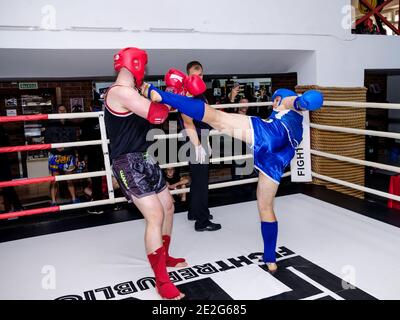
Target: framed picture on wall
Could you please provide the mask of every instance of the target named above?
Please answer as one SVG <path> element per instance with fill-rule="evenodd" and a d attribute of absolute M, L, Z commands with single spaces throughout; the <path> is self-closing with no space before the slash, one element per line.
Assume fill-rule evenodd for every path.
<path fill-rule="evenodd" d="M 84 102 L 83 98 L 79 97 L 81 98 L 71 98 L 70 101 L 70 109 L 72 113 L 83 112 L 84 112 Z"/>
<path fill-rule="evenodd" d="M 10 97 L 5 99 L 5 107 L 17 107 L 17 98 L 15 97 Z"/>
<path fill-rule="evenodd" d="M 104 101 L 105 95 L 110 86 L 113 85 L 113 82 L 96 82 L 94 83 L 95 91 L 95 95 L 100 103 L 102 104 L 102 108 L 104 108 Z"/>
<path fill-rule="evenodd" d="M 6 116 L 17 116 L 17 109 L 6 109 Z"/>

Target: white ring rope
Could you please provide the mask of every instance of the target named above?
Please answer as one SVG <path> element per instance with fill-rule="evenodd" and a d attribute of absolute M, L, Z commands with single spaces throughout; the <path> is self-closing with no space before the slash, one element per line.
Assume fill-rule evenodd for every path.
<path fill-rule="evenodd" d="M 353 189 L 372 194 L 382 197 L 397 201 L 400 201 L 400 196 L 398 196 L 388 193 L 380 191 L 348 182 L 334 178 L 312 172 L 312 176 L 316 178 L 336 184 L 344 186 Z"/>
<path fill-rule="evenodd" d="M 311 123 L 309 127 L 320 130 L 345 133 L 360 135 L 372 136 L 390 138 L 396 139 L 400 139 L 400 133 L 395 133 L 380 131 L 370 130 L 341 127 L 317 124 Z"/>
<path fill-rule="evenodd" d="M 323 157 L 337 160 L 365 166 L 370 167 L 372 167 L 398 173 L 400 174 L 400 167 L 373 162 L 357 159 L 339 155 L 324 152 L 315 150 L 311 150 L 311 154 Z"/>
<path fill-rule="evenodd" d="M 254 158 L 252 154 L 247 154 L 245 155 L 241 155 L 224 157 L 216 158 L 210 158 L 210 163 L 214 164 L 217 163 L 229 161 L 238 160 L 242 160 Z M 190 162 L 186 161 L 185 162 L 181 162 L 165 164 L 160 165 L 160 168 L 163 169 L 168 168 L 172 168 L 188 166 Z"/>
<path fill-rule="evenodd" d="M 48 114 L 48 120 L 52 120 L 69 119 L 73 119 L 92 118 L 98 118 L 100 114 L 105 113 L 103 112 L 79 112 L 77 113 L 62 113 L 52 114 Z"/>
<path fill-rule="evenodd" d="M 361 135 L 382 137 L 400 139 L 400 134 L 378 131 L 349 128 L 321 125 L 311 123 L 309 127 L 321 130 L 354 134 Z M 341 156 L 314 150 L 310 152 L 315 155 L 366 166 L 378 168 L 400 173 L 400 168 L 393 166 Z M 311 173 L 314 177 L 361 191 L 373 194 L 394 200 L 400 201 L 400 196 L 397 196 L 344 181 L 315 173 Z M 400 109 L 400 104 L 386 104 L 358 102 L 325 101 L 324 106 L 330 106 L 360 108 Z M 70 208 L 80 208 L 97 205 L 124 202 L 128 201 L 124 197 L 111 199 L 106 200 L 96 201 L 87 204 L 74 204 L 63 206 L 65 209 Z M 209 189 L 215 189 L 258 182 L 258 178 L 252 178 L 243 180 L 218 183 L 209 185 Z M 242 107 L 260 107 L 271 106 L 273 102 L 265 102 L 263 103 L 252 103 L 217 105 L 212 105 L 213 108 L 220 109 L 224 109 Z M 223 161 L 242 160 L 252 158 L 252 155 L 242 155 L 229 157 L 209 159 L 211 163 L 215 163 Z M 185 137 L 182 133 L 173 133 L 175 134 L 157 135 L 154 136 L 155 139 L 177 139 Z M 161 168 L 186 166 L 190 162 L 182 162 L 178 163 L 165 164 L 160 166 Z M 185 189 L 175 190 L 171 191 L 171 194 L 180 194 L 190 192 L 190 187 Z M 210 130 L 210 136 L 222 135 L 225 133 L 215 130 Z M 107 177 L 107 184 L 110 189 L 110 183 L 109 178 L 111 169 L 106 167 Z M 88 117 L 100 117 L 100 114 L 95 115 L 88 113 Z M 290 172 L 283 174 L 283 178 L 289 176 Z M 63 118 L 67 118 L 72 114 L 65 114 Z M 103 128 L 102 136 L 106 134 Z M 108 158 L 108 151 L 104 158 Z M 111 186 L 111 193 L 113 193 L 112 184 Z M 77 115 L 83 116 L 83 113 Z M 75 119 L 80 116 L 74 116 Z"/>
<path fill-rule="evenodd" d="M 100 145 L 102 144 L 102 140 L 92 140 L 90 141 L 81 141 L 75 142 L 57 143 L 52 143 L 51 145 L 53 149 L 60 148 L 79 147 L 87 146 Z"/>
<path fill-rule="evenodd" d="M 108 151 L 108 142 L 104 120 L 104 112 L 86 112 L 82 113 L 49 114 L 47 119 L 52 120 L 68 119 L 99 118 L 101 133 L 101 140 L 76 142 L 58 143 L 52 144 L 52 148 L 73 147 L 78 147 L 92 145 L 102 145 L 106 171 L 100 171 L 85 173 L 65 175 L 56 177 L 56 181 L 60 181 L 82 179 L 92 177 L 106 176 L 109 199 L 76 204 L 60 205 L 60 211 L 90 207 L 118 203 L 127 201 L 124 197 L 114 198 L 114 192 L 112 184 L 112 173 Z M 315 129 L 353 134 L 398 139 L 400 140 L 400 133 L 393 133 L 332 126 L 322 125 L 311 123 L 310 127 Z M 400 202 L 400 196 L 390 194 L 352 183 L 319 174 L 313 172 L 312 176 L 319 179 L 361 191 L 373 194 Z M 311 150 L 312 154 L 328 158 L 366 166 L 373 167 L 400 173 L 400 168 L 388 165 L 346 157 L 315 150 Z M 391 104 L 341 101 L 325 101 L 323 106 L 362 108 L 393 109 L 400 110 L 400 104 Z M 210 184 L 209 190 L 253 183 L 257 182 L 259 178 L 250 178 L 241 180 Z M 264 102 L 262 103 L 242 103 L 218 105 L 212 105 L 213 108 L 220 109 L 224 109 L 242 107 L 260 107 L 271 106 L 273 102 Z M 217 163 L 225 161 L 240 160 L 253 158 L 251 154 L 241 155 L 210 159 L 210 163 Z M 182 133 L 174 133 L 176 134 L 158 135 L 153 136 L 156 139 L 176 139 L 185 137 Z M 181 162 L 177 163 L 165 164 L 160 166 L 161 168 L 186 166 L 190 162 Z M 184 188 L 186 189 L 172 190 L 170 194 L 180 194 L 190 192 L 190 188 Z M 214 130 L 210 130 L 210 136 L 223 135 L 224 133 Z M 290 176 L 291 172 L 287 172 L 282 177 Z"/>
<path fill-rule="evenodd" d="M 93 201 L 84 203 L 61 205 L 60 207 L 60 211 L 84 208 L 95 206 L 107 205 L 117 203 L 129 202 L 125 197 L 118 197 L 118 198 L 102 200 Z M 249 178 L 251 179 L 246 179 L 235 181 L 223 182 L 221 183 L 209 184 L 208 188 L 211 190 L 214 189 L 224 188 L 234 186 L 255 183 L 258 181 L 258 178 Z M 171 195 L 176 195 L 190 192 L 190 188 L 181 189 L 175 190 L 170 191 Z M 290 171 L 281 176 L 284 177 L 290 176 Z"/>
<path fill-rule="evenodd" d="M 187 137 L 182 133 L 176 133 L 172 134 L 169 134 L 155 135 L 152 137 L 156 140 L 175 139 L 181 139 L 185 137 Z M 228 135 L 220 131 L 216 130 L 212 129 L 214 130 L 210 130 L 209 135 L 210 136 L 226 135 Z"/>
<path fill-rule="evenodd" d="M 400 103 L 376 103 L 362 102 L 340 101 L 324 101 L 324 106 L 348 107 L 357 108 L 363 108 L 386 109 L 400 109 Z M 59 114 L 61 113 L 53 114 L 48 114 L 48 120 L 72 119 L 93 118 L 98 118 L 102 114 L 104 114 L 104 110 L 99 112 L 85 112 L 71 113 Z M 212 107 L 218 109 L 225 109 L 243 107 L 259 107 L 272 106 L 273 102 L 256 102 L 252 103 L 243 103 L 227 104 L 223 104 L 209 105 Z"/>
<path fill-rule="evenodd" d="M 363 102 L 333 101 L 324 101 L 324 106 L 344 107 L 359 108 L 364 108 L 381 109 L 385 109 L 400 110 L 400 104 L 398 103 L 377 103 Z"/>
<path fill-rule="evenodd" d="M 226 104 L 222 104 L 210 105 L 210 107 L 217 109 L 227 109 L 232 108 L 251 107 L 261 107 L 272 106 L 273 104 L 273 102 L 257 102 L 253 103 L 238 103 Z"/>
<path fill-rule="evenodd" d="M 74 174 L 60 175 L 55 176 L 55 181 L 66 181 L 73 180 L 84 179 L 93 177 L 97 177 L 106 176 L 106 171 L 94 171 L 96 172 L 77 173 Z"/>

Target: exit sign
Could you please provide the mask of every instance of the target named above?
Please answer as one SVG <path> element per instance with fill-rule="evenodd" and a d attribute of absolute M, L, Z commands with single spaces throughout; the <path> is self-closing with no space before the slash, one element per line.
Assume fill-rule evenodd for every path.
<path fill-rule="evenodd" d="M 19 85 L 19 89 L 22 90 L 27 90 L 38 89 L 38 83 L 36 82 L 20 82 Z"/>

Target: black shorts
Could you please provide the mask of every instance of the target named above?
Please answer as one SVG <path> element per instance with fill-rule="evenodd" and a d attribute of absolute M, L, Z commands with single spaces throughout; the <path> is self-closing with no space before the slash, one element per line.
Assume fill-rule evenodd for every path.
<path fill-rule="evenodd" d="M 127 200 L 132 200 L 132 195 L 136 198 L 142 198 L 153 194 L 157 194 L 163 191 L 167 187 L 161 168 L 147 153 L 137 152 L 123 155 L 116 158 L 113 162 L 113 172 Z"/>

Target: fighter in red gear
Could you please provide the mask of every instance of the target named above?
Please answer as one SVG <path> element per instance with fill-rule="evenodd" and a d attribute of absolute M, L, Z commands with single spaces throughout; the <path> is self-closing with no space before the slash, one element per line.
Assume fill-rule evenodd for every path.
<path fill-rule="evenodd" d="M 163 175 L 159 166 L 147 153 L 150 142 L 146 140 L 146 136 L 153 124 L 159 124 L 164 122 L 168 116 L 169 108 L 162 104 L 152 102 L 139 94 L 137 89 L 143 82 L 147 60 L 146 51 L 135 48 L 124 48 L 114 56 L 114 66 L 118 74 L 115 84 L 110 87 L 105 98 L 106 107 L 105 112 L 105 119 L 108 136 L 110 140 L 110 155 L 113 162 L 113 172 L 126 198 L 134 203 L 144 216 L 146 222 L 145 239 L 145 247 L 150 264 L 154 272 L 157 290 L 161 297 L 167 299 L 180 299 L 184 296 L 171 281 L 167 272 L 167 267 L 184 267 L 188 265 L 183 258 L 174 258 L 169 256 L 174 209 L 173 201 L 165 182 Z"/>
<path fill-rule="evenodd" d="M 118 53 L 114 55 L 114 68 L 118 73 L 121 69 L 123 67 L 129 70 L 133 76 L 135 80 L 135 85 L 138 89 L 142 85 L 145 72 L 145 68 L 147 64 L 148 60 L 146 51 L 136 48 L 131 47 L 127 48 L 121 49 Z"/>

